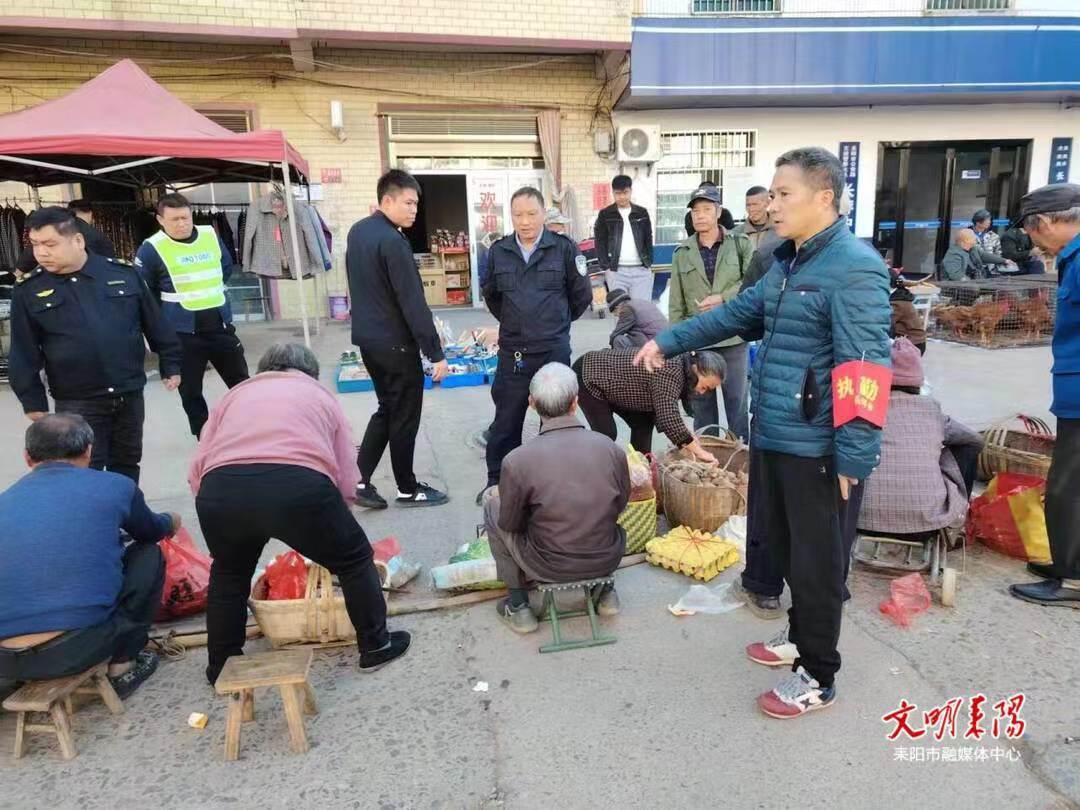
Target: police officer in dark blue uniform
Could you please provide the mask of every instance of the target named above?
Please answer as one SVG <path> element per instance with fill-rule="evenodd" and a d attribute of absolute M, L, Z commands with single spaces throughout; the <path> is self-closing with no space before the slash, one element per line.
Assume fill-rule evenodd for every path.
<path fill-rule="evenodd" d="M 142 451 L 145 338 L 159 358 L 162 378 L 167 390 L 175 390 L 180 384 L 181 350 L 175 333 L 162 318 L 154 300 L 134 267 L 89 253 L 72 213 L 60 207 L 48 207 L 34 213 L 25 223 L 39 265 L 16 285 L 12 300 L 12 332 L 9 375 L 12 388 L 32 422 L 48 412 L 48 399 L 39 374 L 44 367 L 57 412 L 79 413 L 95 431 L 90 466 L 122 474 L 138 482 Z"/>
<path fill-rule="evenodd" d="M 511 196 L 511 210 L 514 232 L 491 245 L 483 286 L 483 295 L 490 310 L 500 323 L 498 367 L 491 393 L 496 409 L 487 444 L 488 483 L 476 501 L 481 502 L 485 490 L 498 484 L 503 458 L 521 444 L 523 423 L 528 409 L 529 387 L 533 375 L 548 362 L 570 363 L 570 326 L 591 306 L 592 294 L 584 257 L 568 237 L 545 230 L 545 206 L 542 194 L 535 188 L 523 187 Z"/>

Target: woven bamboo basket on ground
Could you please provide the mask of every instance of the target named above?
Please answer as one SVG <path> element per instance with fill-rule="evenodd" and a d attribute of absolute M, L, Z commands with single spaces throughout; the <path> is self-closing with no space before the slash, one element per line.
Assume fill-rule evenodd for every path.
<path fill-rule="evenodd" d="M 660 466 L 661 487 L 663 494 L 665 515 L 671 527 L 684 526 L 706 532 L 714 532 L 733 515 L 745 514 L 747 494 L 742 486 L 718 487 L 689 484 L 676 478 L 666 470 L 667 463 L 680 458 L 679 451 L 671 451 Z M 729 461 L 738 457 L 733 454 Z"/>
<path fill-rule="evenodd" d="M 254 585 L 249 603 L 252 612 L 264 636 L 276 647 L 298 644 L 324 644 L 354 640 L 356 633 L 346 610 L 344 597 L 335 590 L 331 571 L 310 562 L 304 598 L 291 600 L 265 600 L 267 588 L 264 575 Z"/>
<path fill-rule="evenodd" d="M 1056 437 L 1043 420 L 1020 414 L 997 423 L 984 431 L 985 445 L 978 461 L 978 472 L 981 480 L 988 481 L 998 472 L 1011 472 L 1047 478 Z"/>

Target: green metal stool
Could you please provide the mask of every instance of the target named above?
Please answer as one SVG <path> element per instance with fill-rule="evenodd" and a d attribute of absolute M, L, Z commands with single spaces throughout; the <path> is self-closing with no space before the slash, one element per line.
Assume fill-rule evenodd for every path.
<path fill-rule="evenodd" d="M 553 643 L 539 647 L 539 653 L 546 653 L 585 648 L 615 643 L 616 637 L 601 635 L 592 593 L 595 586 L 614 585 L 614 577 L 608 577 L 564 583 L 538 583 L 537 588 L 544 596 L 541 620 L 550 620 L 553 636 Z M 592 638 L 567 641 L 563 641 L 560 626 L 560 619 L 588 616 L 592 632 Z M 583 590 L 585 598 L 585 610 L 575 610 L 560 612 L 556 605 L 556 592 L 573 590 L 579 588 Z"/>

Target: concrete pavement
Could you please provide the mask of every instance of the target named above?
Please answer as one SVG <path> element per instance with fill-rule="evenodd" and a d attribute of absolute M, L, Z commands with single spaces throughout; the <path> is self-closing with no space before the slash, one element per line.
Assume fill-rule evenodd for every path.
<path fill-rule="evenodd" d="M 205 650 L 161 667 L 159 674 L 127 702 L 127 714 L 115 720 L 95 704 L 75 716 L 79 758 L 63 764 L 48 740 L 36 739 L 18 763 L 8 754 L 13 718 L 0 717 L 0 807 L 110 808 L 131 803 L 189 807 L 296 807 L 303 803 L 335 808 L 628 807 L 972 807 L 1063 808 L 1080 806 L 1080 740 L 1080 681 L 1080 612 L 1025 605 L 1004 593 L 1009 582 L 1026 580 L 1021 564 L 977 547 L 967 551 L 956 609 L 934 606 L 907 630 L 894 627 L 877 610 L 889 580 L 855 569 L 841 643 L 844 662 L 836 707 L 786 724 L 762 716 L 752 701 L 782 675 L 749 663 L 742 648 L 781 629 L 741 609 L 727 615 L 674 618 L 664 609 L 691 585 L 683 576 L 641 564 L 618 575 L 624 612 L 604 624 L 620 641 L 612 646 L 546 656 L 536 654 L 539 636 L 516 637 L 500 625 L 490 604 L 391 620 L 415 635 L 407 658 L 369 677 L 356 672 L 354 649 L 317 652 L 312 681 L 323 711 L 307 725 L 312 751 L 301 757 L 290 755 L 279 699 L 270 693 L 257 698 L 258 723 L 245 725 L 241 763 L 223 763 L 224 704 L 204 682 Z M 446 507 L 357 514 L 372 540 L 395 534 L 409 557 L 428 568 L 443 563 L 457 545 L 472 537 L 480 514 L 472 499 L 484 481 L 483 453 L 470 439 L 490 421 L 492 410 L 488 388 L 429 391 L 415 466 L 422 479 L 447 488 L 453 500 Z M 994 351 L 932 343 L 927 354 L 927 373 L 947 413 L 977 428 L 1018 411 L 1047 417 L 1049 352 L 1046 348 Z M 883 717 L 905 699 L 923 712 L 954 698 L 985 694 L 989 725 L 993 703 L 1023 691 L 1026 732 L 1020 740 L 983 740 L 978 746 L 1010 752 L 997 760 L 962 762 L 901 761 L 897 750 L 961 749 L 978 744 L 963 740 L 889 742 Z M 179 402 L 154 379 L 148 387 L 144 490 L 154 508 L 179 510 L 195 537 L 200 535 L 184 473 L 194 447 Z M 21 436 L 25 425 L 13 396 L 0 395 L 0 486 L 21 475 Z M 347 325 L 330 323 L 314 341 L 331 387 L 335 357 L 349 347 Z M 268 343 L 294 337 L 292 324 L 241 326 L 251 366 Z M 612 322 L 587 316 L 574 327 L 575 352 L 602 346 Z M 358 437 L 375 406 L 372 393 L 340 396 Z M 491 321 L 484 313 L 440 312 L 457 330 Z M 211 715 L 205 731 L 191 730 L 184 722 L 192 710 Z M 225 390 L 215 374 L 206 376 L 212 401 Z M 387 458 L 375 483 L 392 492 Z M 487 694 L 471 690 L 477 680 L 489 683 Z M 430 588 L 426 571 L 412 588 Z M 282 550 L 272 541 L 263 562 Z"/>

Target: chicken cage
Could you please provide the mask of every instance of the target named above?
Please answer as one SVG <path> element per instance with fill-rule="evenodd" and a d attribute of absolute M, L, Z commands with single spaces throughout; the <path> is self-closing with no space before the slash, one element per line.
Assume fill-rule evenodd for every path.
<path fill-rule="evenodd" d="M 939 283 L 940 297 L 931 311 L 932 321 L 929 332 L 932 337 L 987 348 L 1002 348 L 1045 345 L 1051 340 L 1056 309 L 1056 276 L 1034 276 L 1017 278 L 996 278 Z"/>

